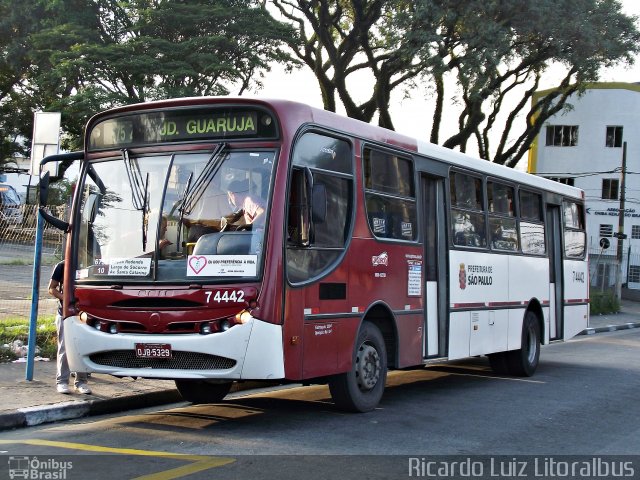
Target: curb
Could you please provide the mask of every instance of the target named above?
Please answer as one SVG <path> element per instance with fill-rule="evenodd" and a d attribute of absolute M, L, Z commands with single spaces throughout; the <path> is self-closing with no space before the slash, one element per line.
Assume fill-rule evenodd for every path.
<path fill-rule="evenodd" d="M 105 400 L 86 400 L 62 402 L 48 405 L 20 408 L 13 412 L 0 413 L 0 431 L 44 424 L 64 420 L 76 419 L 87 416 L 93 416 L 174 403 L 183 401 L 177 390 L 166 390 L 112 398 Z"/>
<path fill-rule="evenodd" d="M 629 329 L 640 328 L 640 322 L 629 322 L 624 324 L 603 326 L 601 327 L 588 328 L 584 330 L 577 335 L 592 335 L 598 333 L 609 332 Z"/>
<path fill-rule="evenodd" d="M 33 426 L 64 420 L 78 419 L 87 416 L 95 416 L 182 402 L 184 401 L 177 389 L 169 389 L 105 399 L 93 399 L 69 401 L 46 405 L 22 408 L 8 412 L 0 412 L 0 431 Z M 230 394 L 242 391 L 255 390 L 279 384 L 276 382 L 259 382 L 247 381 L 234 384 Z"/>

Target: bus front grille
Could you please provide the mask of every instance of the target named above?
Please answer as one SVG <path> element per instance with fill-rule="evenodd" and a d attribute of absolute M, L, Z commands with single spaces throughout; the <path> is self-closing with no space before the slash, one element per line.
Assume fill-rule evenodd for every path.
<path fill-rule="evenodd" d="M 206 370 L 220 370 L 233 368 L 237 363 L 235 360 L 218 356 L 192 352 L 174 351 L 171 358 L 140 358 L 136 356 L 135 351 L 131 350 L 113 350 L 94 354 L 89 357 L 91 361 L 97 364 L 111 367 L 137 369 L 145 368 L 154 369 Z"/>

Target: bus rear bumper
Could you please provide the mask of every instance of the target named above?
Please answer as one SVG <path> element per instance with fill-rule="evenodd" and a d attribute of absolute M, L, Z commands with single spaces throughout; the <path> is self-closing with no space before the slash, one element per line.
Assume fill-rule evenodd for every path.
<path fill-rule="evenodd" d="M 206 335 L 195 334 L 149 335 L 122 333 L 111 334 L 99 331 L 83 323 L 77 316 L 65 318 L 64 332 L 68 360 L 71 371 L 103 373 L 118 376 L 170 379 L 268 380 L 284 379 L 284 359 L 282 335 L 282 326 L 268 323 L 252 317 L 242 324 L 233 326 L 228 331 Z M 172 358 L 140 358 L 136 356 L 136 344 L 171 345 Z"/>

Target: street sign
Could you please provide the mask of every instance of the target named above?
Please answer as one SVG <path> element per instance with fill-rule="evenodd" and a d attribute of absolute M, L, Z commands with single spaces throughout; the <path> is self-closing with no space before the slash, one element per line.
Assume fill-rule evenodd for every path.
<path fill-rule="evenodd" d="M 604 249 L 608 249 L 610 246 L 610 241 L 606 238 L 601 238 L 600 242 L 599 243 L 601 248 Z"/>
<path fill-rule="evenodd" d="M 40 161 L 47 156 L 57 154 L 59 150 L 59 144 L 61 117 L 61 112 L 34 112 L 34 122 L 32 146 L 31 159 L 31 167 L 30 171 L 31 175 L 40 176 Z M 44 168 L 53 176 L 57 176 L 58 162 L 50 164 Z"/>

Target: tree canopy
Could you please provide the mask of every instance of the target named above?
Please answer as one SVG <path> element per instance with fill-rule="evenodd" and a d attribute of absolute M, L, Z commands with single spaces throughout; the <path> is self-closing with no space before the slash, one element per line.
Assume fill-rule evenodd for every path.
<path fill-rule="evenodd" d="M 27 151 L 11 140 L 20 137 L 30 138 L 34 110 L 62 111 L 66 148 L 79 148 L 82 144 L 82 130 L 89 117 L 100 110 L 114 106 L 172 97 L 228 94 L 232 92 L 239 94 L 260 86 L 265 72 L 275 63 L 293 64 L 285 48 L 285 39 L 290 43 L 297 35 L 291 27 L 274 19 L 259 0 L 0 0 L 0 36 L 2 44 L 2 58 L 0 62 L 0 103 L 1 112 L 18 112 L 19 122 L 14 122 L 5 114 L 0 122 L 0 136 L 16 151 Z M 2 159 L 12 152 L 10 148 L 2 152 Z"/>
<path fill-rule="evenodd" d="M 512 166 L 524 155 L 546 119 L 567 107 L 571 95 L 582 91 L 587 83 L 597 81 L 599 69 L 619 63 L 631 63 L 640 50 L 640 36 L 634 18 L 623 14 L 618 0 L 327 0 L 0 0 L 0 163 L 15 154 L 28 152 L 32 127 L 34 110 L 63 111 L 64 147 L 80 148 L 83 127 L 91 114 L 113 106 L 171 97 L 237 93 L 259 88 L 265 72 L 276 62 L 291 67 L 303 63 L 315 73 L 325 108 L 334 112 L 341 103 L 349 116 L 393 129 L 392 94 L 413 96 L 426 89 L 433 99 L 432 121 L 424 130 L 432 142 L 464 151 L 475 145 L 482 158 Z M 561 72 L 549 94 L 541 98 L 533 96 L 543 83 L 548 89 L 550 66 Z M 444 118 L 457 118 L 458 129 L 446 138 L 442 124 Z"/>
<path fill-rule="evenodd" d="M 427 85 L 434 94 L 433 123 L 428 134 L 432 142 L 466 151 L 469 141 L 475 141 L 481 157 L 512 166 L 524 155 L 543 124 L 550 116 L 566 107 L 571 94 L 580 92 L 588 82 L 597 81 L 599 69 L 618 63 L 631 63 L 640 49 L 636 19 L 622 14 L 620 2 L 612 0 L 388 0 L 273 0 L 282 15 L 296 27 L 301 40 L 290 43 L 297 57 L 315 72 L 326 110 L 335 111 L 337 98 L 342 102 L 348 116 L 371 122 L 377 114 L 380 125 L 393 129 L 390 107 L 391 91 L 399 87 L 411 96 L 416 85 Z M 548 68 L 553 65 L 563 71 L 550 94 L 532 104 L 533 93 L 538 89 Z M 458 118 L 458 131 L 448 138 L 441 138 L 442 118 L 452 115 Z M 370 87 L 358 80 L 364 72 L 373 80 Z M 494 148 L 490 143 L 497 135 L 498 141 Z"/>

